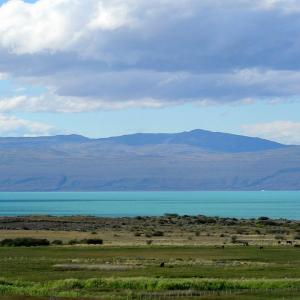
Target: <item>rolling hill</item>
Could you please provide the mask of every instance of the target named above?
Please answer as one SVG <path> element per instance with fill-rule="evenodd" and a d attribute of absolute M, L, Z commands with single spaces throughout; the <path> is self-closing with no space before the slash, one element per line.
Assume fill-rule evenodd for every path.
<path fill-rule="evenodd" d="M 64 135 L 48 137 L 10 138 L 0 138 L 0 191 L 91 191 L 120 190 L 269 190 L 293 190 L 300 189 L 300 146 L 289 146 L 262 139 L 202 130 L 172 134 L 135 134 L 116 137 L 97 139 L 91 139 L 77 135 Z"/>

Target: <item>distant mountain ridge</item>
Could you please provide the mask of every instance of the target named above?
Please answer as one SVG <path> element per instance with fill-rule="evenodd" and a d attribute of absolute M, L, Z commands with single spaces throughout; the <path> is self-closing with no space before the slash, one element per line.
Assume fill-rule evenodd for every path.
<path fill-rule="evenodd" d="M 127 135 L 106 138 L 92 139 L 79 135 L 62 135 L 41 137 L 9 138 L 0 138 L 0 145 L 15 145 L 17 142 L 21 145 L 52 145 L 66 143 L 111 143 L 132 146 L 161 145 L 159 144 L 170 145 L 175 144 L 182 145 L 186 145 L 200 148 L 204 150 L 229 153 L 248 152 L 260 151 L 283 148 L 289 146 L 275 142 L 259 138 L 245 136 L 218 132 L 213 132 L 205 130 L 196 129 L 191 131 L 178 133 L 139 133 Z"/>
<path fill-rule="evenodd" d="M 225 133 L 196 129 L 191 131 L 171 134 L 165 133 L 160 134 L 140 133 L 116 137 L 108 138 L 106 140 L 122 144 L 133 146 L 137 146 L 153 144 L 182 144 L 197 147 L 204 149 L 213 151 L 234 153 L 237 152 L 249 152 L 283 148 L 288 146 L 279 143 L 263 139 Z"/>
<path fill-rule="evenodd" d="M 289 146 L 263 139 L 202 130 L 194 130 L 187 132 L 168 134 L 163 133 L 159 134 L 141 133 L 108 138 L 92 139 L 77 135 L 64 135 L 45 137 L 7 138 L 0 138 L 0 191 L 110 191 L 143 190 L 293 190 L 300 189 L 300 146 Z"/>

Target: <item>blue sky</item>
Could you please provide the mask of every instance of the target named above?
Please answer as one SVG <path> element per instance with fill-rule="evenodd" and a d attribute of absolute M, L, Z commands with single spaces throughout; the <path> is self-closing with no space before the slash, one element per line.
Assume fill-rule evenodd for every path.
<path fill-rule="evenodd" d="M 202 0 L 154 1 L 138 0 L 69 0 L 7 1 L 0 0 L 0 84 L 0 136 L 22 136 L 75 133 L 93 137 L 98 137 L 141 132 L 178 132 L 197 128 L 258 136 L 292 144 L 300 142 L 300 46 L 299 42 L 300 22 L 300 2 L 295 0 L 242 0 L 236 1 Z"/>

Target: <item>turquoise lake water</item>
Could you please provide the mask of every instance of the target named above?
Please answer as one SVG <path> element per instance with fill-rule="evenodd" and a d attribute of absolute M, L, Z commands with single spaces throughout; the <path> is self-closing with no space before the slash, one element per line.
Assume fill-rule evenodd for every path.
<path fill-rule="evenodd" d="M 192 215 L 196 215 L 200 214 L 212 216 L 234 217 L 245 218 L 264 216 L 276 218 L 300 219 L 300 191 L 290 192 L 263 192 L 101 192 L 35 193 L 0 193 L 0 216 L 9 216 L 41 214 L 54 215 L 83 215 L 106 216 L 126 216 L 149 215 L 162 215 L 166 213 L 174 213 Z"/>

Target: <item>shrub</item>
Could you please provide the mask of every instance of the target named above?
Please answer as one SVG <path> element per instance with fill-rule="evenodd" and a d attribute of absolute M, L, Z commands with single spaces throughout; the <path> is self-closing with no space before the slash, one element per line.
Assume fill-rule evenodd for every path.
<path fill-rule="evenodd" d="M 5 239 L 0 242 L 0 246 L 16 247 L 20 247 L 24 246 L 25 247 L 44 246 L 49 246 L 50 244 L 50 242 L 46 239 L 28 238 L 17 238 L 13 239 Z"/>
<path fill-rule="evenodd" d="M 235 244 L 236 242 L 237 244 L 237 237 L 236 236 L 232 236 L 231 239 L 231 243 Z"/>
<path fill-rule="evenodd" d="M 160 231 L 154 231 L 152 235 L 156 237 L 159 237 L 164 236 L 164 232 Z"/>
<path fill-rule="evenodd" d="M 238 228 L 236 231 L 236 233 L 242 235 L 240 234 L 245 234 L 246 232 L 246 230 L 242 228 Z"/>
<path fill-rule="evenodd" d="M 53 245 L 63 245 L 63 244 L 62 240 L 54 240 L 50 243 Z"/>
<path fill-rule="evenodd" d="M 269 220 L 260 220 L 257 222 L 261 225 L 266 226 L 276 226 L 279 224 L 275 221 L 271 220 L 267 219 Z"/>
<path fill-rule="evenodd" d="M 69 240 L 68 244 L 71 245 L 79 244 L 80 242 L 80 241 L 76 239 L 73 239 Z"/>
<path fill-rule="evenodd" d="M 82 241 L 85 242 L 87 244 L 98 245 L 103 244 L 103 240 L 101 239 L 87 239 Z"/>
<path fill-rule="evenodd" d="M 68 242 L 69 245 L 83 244 L 94 245 L 98 245 L 103 244 L 103 240 L 101 239 L 93 238 L 89 238 L 91 239 L 85 239 L 81 240 L 73 239 Z"/>
<path fill-rule="evenodd" d="M 294 237 L 295 240 L 300 240 L 300 234 L 296 234 Z"/>

